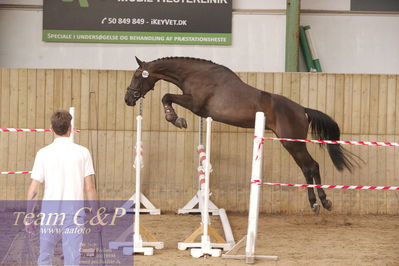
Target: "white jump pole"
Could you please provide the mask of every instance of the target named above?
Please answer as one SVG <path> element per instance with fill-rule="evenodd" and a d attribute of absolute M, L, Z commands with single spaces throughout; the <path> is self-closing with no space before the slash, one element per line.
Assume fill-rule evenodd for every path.
<path fill-rule="evenodd" d="M 142 142 L 141 144 L 142 130 L 142 117 L 143 116 L 139 115 L 135 118 L 137 119 L 136 148 L 135 167 L 136 176 L 136 180 L 135 191 L 136 189 L 135 198 L 135 212 L 134 219 L 135 217 L 134 226 L 134 235 L 133 240 L 134 244 L 133 246 L 136 252 L 142 252 L 146 255 L 153 255 L 153 248 L 150 247 L 144 248 L 140 233 L 140 198 L 141 190 L 140 192 L 141 184 L 141 150 Z M 142 251 L 137 250 L 142 248 Z"/>
<path fill-rule="evenodd" d="M 255 255 L 255 251 L 259 213 L 259 203 L 261 186 L 258 184 L 262 182 L 261 172 L 262 174 L 262 161 L 264 137 L 265 123 L 265 117 L 263 112 L 257 112 L 256 115 L 255 130 L 253 150 L 252 167 L 250 191 L 249 213 L 248 218 L 248 222 L 247 235 L 234 246 L 232 250 L 223 255 L 223 258 L 238 259 L 245 259 L 247 263 L 254 263 L 257 258 L 261 259 L 276 260 L 279 258 L 275 256 Z M 245 255 L 230 255 L 230 253 L 236 253 L 244 244 L 245 239 L 246 241 Z"/>
<path fill-rule="evenodd" d="M 119 247 L 123 247 L 123 255 L 131 255 L 135 253 L 142 253 L 145 255 L 153 255 L 153 249 L 162 249 L 164 246 L 163 242 L 158 242 L 145 228 L 140 225 L 140 205 L 142 201 L 143 194 L 141 192 L 141 183 L 142 153 L 142 116 L 138 115 L 136 118 L 137 122 L 136 145 L 135 151 L 136 155 L 134 164 L 136 177 L 135 194 L 131 197 L 134 198 L 134 225 L 131 226 L 126 230 L 114 241 L 109 242 L 109 249 L 118 249 Z M 133 241 L 124 241 L 131 233 L 133 229 Z M 148 241 L 144 242 L 142 238 L 142 234 L 146 237 Z M 139 231 L 143 231 L 142 233 Z"/>
<path fill-rule="evenodd" d="M 212 118 L 208 117 L 206 121 L 207 121 L 206 142 L 206 151 L 207 151 L 205 163 L 205 178 L 203 198 L 202 224 L 203 228 L 203 234 L 201 237 L 201 248 L 195 248 L 191 249 L 191 255 L 196 258 L 200 257 L 204 255 L 210 255 L 216 257 L 221 255 L 221 249 L 213 249 L 211 245 L 210 237 L 208 232 L 209 220 L 209 179 L 211 166 L 210 165 L 210 158 L 211 136 L 211 128 Z"/>
<path fill-rule="evenodd" d="M 70 107 L 69 109 L 69 113 L 70 113 L 72 117 L 71 124 L 71 132 L 69 138 L 72 141 L 70 142 L 74 142 L 74 133 L 75 135 L 74 128 L 75 112 L 75 107 Z"/>

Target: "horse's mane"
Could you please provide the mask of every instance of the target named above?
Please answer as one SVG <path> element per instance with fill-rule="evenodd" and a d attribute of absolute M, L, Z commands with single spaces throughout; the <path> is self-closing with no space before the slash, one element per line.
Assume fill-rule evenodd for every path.
<path fill-rule="evenodd" d="M 192 60 L 206 62 L 211 63 L 217 65 L 219 65 L 209 60 L 202 59 L 189 57 L 164 57 L 162 58 L 161 58 L 151 61 L 151 63 L 154 62 L 170 60 Z"/>

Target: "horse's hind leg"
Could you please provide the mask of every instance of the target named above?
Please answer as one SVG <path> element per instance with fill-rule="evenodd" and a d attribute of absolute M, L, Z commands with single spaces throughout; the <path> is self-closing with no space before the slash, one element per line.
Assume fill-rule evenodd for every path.
<path fill-rule="evenodd" d="M 332 203 L 329 199 L 328 201 L 326 194 L 322 188 L 317 188 L 318 195 L 321 201 L 324 208 L 330 211 L 332 210 Z M 315 171 L 313 176 L 315 183 L 315 184 L 320 185 L 321 183 L 321 179 L 318 164 L 317 165 L 317 171 Z"/>
<path fill-rule="evenodd" d="M 289 142 L 282 142 L 283 145 L 291 155 L 294 159 L 302 171 L 305 177 L 307 184 L 313 184 L 313 179 L 316 184 L 321 184 L 320 174 L 319 169 L 319 164 L 312 158 L 307 149 L 305 143 Z M 319 210 L 319 206 L 316 202 L 316 197 L 313 188 L 308 188 L 308 196 L 311 208 L 317 214 Z M 326 199 L 326 195 L 323 189 L 317 189 L 319 197 L 321 201 L 324 208 L 331 210 L 332 205 L 331 201 Z"/>

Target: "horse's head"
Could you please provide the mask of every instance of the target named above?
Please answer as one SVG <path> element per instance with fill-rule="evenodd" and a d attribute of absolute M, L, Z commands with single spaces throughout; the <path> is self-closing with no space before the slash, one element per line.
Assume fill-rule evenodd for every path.
<path fill-rule="evenodd" d="M 148 63 L 142 61 L 136 57 L 136 60 L 139 66 L 136 70 L 132 78 L 131 83 L 127 89 L 125 96 L 125 100 L 126 104 L 130 106 L 134 106 L 138 100 L 142 97 L 144 98 L 145 94 L 152 89 L 153 89 L 155 84 L 159 79 L 150 75 L 150 67 Z"/>

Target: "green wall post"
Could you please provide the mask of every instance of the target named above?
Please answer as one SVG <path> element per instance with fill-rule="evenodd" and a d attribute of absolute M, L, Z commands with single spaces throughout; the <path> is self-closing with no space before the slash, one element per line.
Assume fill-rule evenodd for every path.
<path fill-rule="evenodd" d="M 300 13 L 300 0 L 287 0 L 286 15 L 286 40 L 285 63 L 285 72 L 299 72 L 299 37 L 300 31 L 299 33 Z"/>

